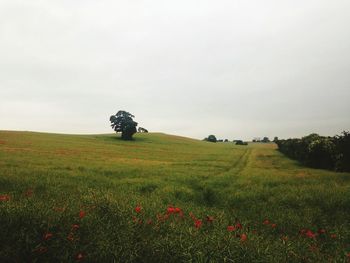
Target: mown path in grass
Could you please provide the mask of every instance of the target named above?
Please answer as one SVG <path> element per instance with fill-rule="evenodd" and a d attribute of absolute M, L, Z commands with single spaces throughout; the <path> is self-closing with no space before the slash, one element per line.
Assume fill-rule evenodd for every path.
<path fill-rule="evenodd" d="M 232 143 L 211 143 L 162 134 L 137 134 L 134 141 L 127 142 L 117 139 L 115 135 L 72 135 L 0 131 L 0 233 L 0 261 L 44 261 L 53 258 L 66 262 L 80 260 L 80 254 L 87 261 L 111 262 L 116 258 L 123 262 L 165 262 L 196 261 L 208 262 L 228 261 L 251 262 L 295 262 L 346 261 L 350 246 L 350 174 L 306 168 L 280 154 L 274 144 L 250 144 L 246 146 L 237 146 Z M 170 212 L 174 207 L 179 209 L 177 214 Z"/>

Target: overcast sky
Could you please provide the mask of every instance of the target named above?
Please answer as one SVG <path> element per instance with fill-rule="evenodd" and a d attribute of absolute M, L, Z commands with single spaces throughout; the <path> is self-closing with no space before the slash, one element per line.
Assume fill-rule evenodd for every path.
<path fill-rule="evenodd" d="M 153 131 L 159 131 L 201 139 L 210 134 L 229 139 L 251 139 L 257 136 L 297 137 L 315 132 L 325 135 L 334 135 L 350 128 L 350 0 L 223 0 L 217 1 L 179 0 L 175 1 L 157 0 L 148 1 L 134 0 L 49 0 L 0 0 L 0 129 L 76 133 L 107 133 L 112 131 L 109 125 L 109 116 L 122 109 L 134 114 L 139 125 Z"/>

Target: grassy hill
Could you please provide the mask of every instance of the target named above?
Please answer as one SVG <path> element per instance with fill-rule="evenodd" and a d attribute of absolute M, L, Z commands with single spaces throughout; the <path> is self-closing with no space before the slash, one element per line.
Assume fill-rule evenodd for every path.
<path fill-rule="evenodd" d="M 24 132 L 0 131 L 0 262 L 11 262 L 79 261 L 94 262 L 177 262 L 182 261 L 205 262 L 326 262 L 334 261 L 346 262 L 350 256 L 350 191 L 350 174 L 306 168 L 280 154 L 274 144 L 250 144 L 246 146 L 236 146 L 231 143 L 211 143 L 158 133 L 137 134 L 134 141 L 121 141 L 115 134 L 97 135 L 70 135 Z"/>

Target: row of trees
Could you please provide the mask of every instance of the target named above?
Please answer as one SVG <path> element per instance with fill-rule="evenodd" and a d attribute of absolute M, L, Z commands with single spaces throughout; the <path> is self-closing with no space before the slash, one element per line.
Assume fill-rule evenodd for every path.
<path fill-rule="evenodd" d="M 333 137 L 327 137 L 316 134 L 311 134 L 300 139 L 296 139 L 276 140 L 279 151 L 291 158 L 299 161 L 305 165 L 316 168 L 320 168 L 341 171 L 350 171 L 350 133 L 344 131 L 341 135 L 337 135 Z"/>
<path fill-rule="evenodd" d="M 209 135 L 208 137 L 204 138 L 204 141 L 212 142 L 216 143 L 217 142 L 229 142 L 229 140 L 227 139 L 224 140 L 220 139 L 218 140 L 215 135 Z M 248 145 L 248 143 L 246 142 L 241 141 L 243 140 L 233 140 L 233 144 L 234 143 L 237 145 Z"/>

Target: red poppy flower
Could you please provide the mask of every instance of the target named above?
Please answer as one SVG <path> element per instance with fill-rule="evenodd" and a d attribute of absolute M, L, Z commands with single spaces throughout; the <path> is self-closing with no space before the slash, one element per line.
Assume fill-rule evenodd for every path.
<path fill-rule="evenodd" d="M 136 206 L 134 210 L 135 210 L 136 213 L 140 213 L 142 209 L 142 207 L 138 205 L 139 206 Z"/>
<path fill-rule="evenodd" d="M 10 200 L 10 196 L 8 195 L 0 195 L 0 201 L 9 201 Z"/>
<path fill-rule="evenodd" d="M 242 234 L 240 238 L 241 241 L 243 242 L 247 240 L 247 235 L 246 234 Z"/>
<path fill-rule="evenodd" d="M 315 238 L 316 237 L 316 233 L 314 233 L 310 230 L 307 230 L 305 234 L 308 238 Z"/>
<path fill-rule="evenodd" d="M 195 220 L 194 226 L 198 229 L 202 226 L 202 220 L 197 220 L 199 219 Z"/>
<path fill-rule="evenodd" d="M 167 213 L 170 214 L 174 213 L 175 212 L 175 208 L 174 207 L 170 207 L 170 205 L 167 209 Z"/>
<path fill-rule="evenodd" d="M 80 252 L 76 255 L 76 260 L 79 261 L 83 260 L 84 258 L 84 254 Z"/>
<path fill-rule="evenodd" d="M 273 223 L 275 224 L 271 224 L 272 229 L 273 228 L 276 228 L 277 226 L 277 224 Z"/>
<path fill-rule="evenodd" d="M 227 231 L 230 232 L 234 231 L 236 229 L 235 226 L 229 225 L 231 226 L 227 226 Z"/>
<path fill-rule="evenodd" d="M 264 226 L 265 225 L 269 225 L 270 223 L 270 221 L 266 219 L 266 220 L 263 221 Z"/>
<path fill-rule="evenodd" d="M 43 239 L 46 240 L 48 240 L 52 238 L 53 234 L 48 232 L 44 235 Z"/>
<path fill-rule="evenodd" d="M 86 212 L 82 210 L 81 210 L 79 213 L 79 217 L 81 220 L 84 216 L 85 218 Z"/>
<path fill-rule="evenodd" d="M 181 213 L 182 212 L 181 208 L 176 207 L 174 210 L 175 213 Z"/>

